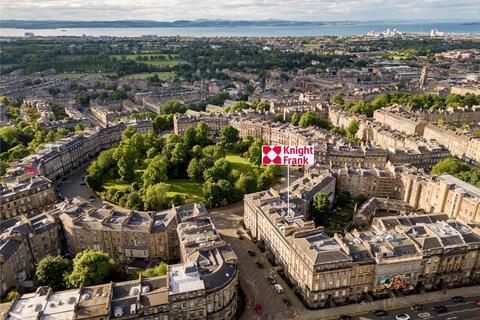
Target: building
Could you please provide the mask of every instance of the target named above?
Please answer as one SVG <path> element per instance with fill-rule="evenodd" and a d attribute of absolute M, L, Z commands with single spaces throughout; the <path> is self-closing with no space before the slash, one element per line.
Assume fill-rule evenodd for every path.
<path fill-rule="evenodd" d="M 112 283 L 57 292 L 52 292 L 50 288 L 41 287 L 34 293 L 23 295 L 5 308 L 8 314 L 7 319 L 44 318 L 77 319 L 215 319 L 233 319 L 237 310 L 238 275 L 237 258 L 230 246 L 218 234 L 202 204 L 189 204 L 172 208 L 161 212 L 131 212 L 123 214 L 118 211 L 88 208 L 81 199 L 76 198 L 55 209 L 64 223 L 66 218 L 61 215 L 73 216 L 83 224 L 92 223 L 82 229 L 75 229 L 81 248 L 83 239 L 84 247 L 98 250 L 94 245 L 100 243 L 100 235 L 105 246 L 112 244 L 118 248 L 122 247 L 115 258 L 124 261 L 139 255 L 142 259 L 150 254 L 149 250 L 141 250 L 156 243 L 147 243 L 142 240 L 146 234 L 142 229 L 149 229 L 151 233 L 163 233 L 167 236 L 174 238 L 168 245 L 172 250 L 165 245 L 164 251 L 177 255 L 181 263 L 168 266 L 168 275 L 117 283 Z M 20 248 L 21 242 L 8 242 L 8 252 L 14 252 L 19 258 L 14 260 L 24 261 Z M 77 243 L 72 241 L 69 225 L 64 225 L 70 250 Z M 123 229 L 119 240 L 112 232 Z M 7 251 L 2 244 L 0 252 Z M 170 228 L 173 233 L 169 233 L 165 228 Z"/>
<path fill-rule="evenodd" d="M 84 163 L 90 161 L 101 151 L 112 147 L 118 144 L 122 137 L 123 132 L 127 126 L 134 126 L 138 133 L 145 134 L 154 129 L 151 120 L 132 120 L 125 122 L 119 122 L 114 125 L 103 128 L 98 128 L 85 130 L 71 137 L 62 138 L 58 141 L 46 144 L 44 147 L 35 153 L 29 155 L 13 164 L 7 171 L 7 176 L 16 176 L 22 174 L 28 168 L 33 168 L 38 173 L 51 180 L 56 180 L 67 174 Z"/>
<path fill-rule="evenodd" d="M 28 216 L 32 216 L 39 213 L 43 210 L 47 209 L 53 206 L 57 201 L 52 181 L 42 176 L 39 176 L 34 173 L 29 173 L 18 176 L 4 179 L 0 188 L 0 219 L 1 221 L 24 214 Z"/>
<path fill-rule="evenodd" d="M 60 225 L 55 217 L 45 213 L 28 218 L 24 215 L 1 221 L 0 226 L 0 268 L 2 271 L 0 278 L 0 295 L 3 296 L 9 289 L 17 287 L 31 287 L 33 284 L 31 274 L 34 270 L 34 266 L 42 259 L 49 256 L 57 256 L 63 252 L 63 236 Z"/>

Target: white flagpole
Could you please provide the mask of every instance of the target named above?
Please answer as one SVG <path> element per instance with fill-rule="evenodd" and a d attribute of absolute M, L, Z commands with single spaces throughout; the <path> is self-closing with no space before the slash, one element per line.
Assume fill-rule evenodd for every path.
<path fill-rule="evenodd" d="M 290 210 L 289 212 L 290 206 L 290 179 L 289 164 L 287 164 L 287 215 L 290 215 Z"/>

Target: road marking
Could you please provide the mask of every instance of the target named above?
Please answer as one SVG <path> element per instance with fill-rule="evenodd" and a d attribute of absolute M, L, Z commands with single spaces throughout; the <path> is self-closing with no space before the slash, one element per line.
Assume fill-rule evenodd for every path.
<path fill-rule="evenodd" d="M 439 316 L 443 316 L 450 315 L 456 313 L 461 313 L 475 310 L 479 310 L 476 308 L 472 308 L 470 309 L 466 309 L 453 311 L 442 314 L 437 315 Z M 447 320 L 449 319 L 448 317 Z"/>

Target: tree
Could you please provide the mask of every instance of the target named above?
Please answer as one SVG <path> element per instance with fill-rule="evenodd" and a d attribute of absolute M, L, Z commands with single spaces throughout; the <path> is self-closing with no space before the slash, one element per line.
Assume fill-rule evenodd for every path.
<path fill-rule="evenodd" d="M 209 168 L 204 171 L 204 180 L 206 181 L 210 179 L 215 182 L 216 182 L 222 179 L 228 179 L 231 172 L 231 164 L 225 158 L 221 158 L 217 160 L 214 163 L 213 167 Z"/>
<path fill-rule="evenodd" d="M 165 115 L 161 114 L 156 116 L 153 120 L 153 125 L 156 131 L 158 132 L 171 129 L 173 128 L 173 116 L 171 115 Z"/>
<path fill-rule="evenodd" d="M 187 149 L 191 149 L 196 143 L 196 134 L 194 128 L 190 127 L 183 132 L 182 139 Z"/>
<path fill-rule="evenodd" d="M 237 143 L 239 139 L 239 131 L 231 125 L 227 125 L 222 128 L 220 132 L 220 140 L 223 144 L 227 145 L 231 145 Z"/>
<path fill-rule="evenodd" d="M 465 163 L 461 161 L 457 160 L 453 158 L 449 158 L 443 160 L 439 162 L 432 168 L 431 173 L 435 175 L 445 174 L 455 175 L 465 171 L 470 171 L 470 167 Z"/>
<path fill-rule="evenodd" d="M 188 156 L 187 149 L 184 143 L 177 143 L 171 154 L 170 159 L 170 163 L 173 169 L 174 175 L 175 176 L 177 176 L 183 173 L 184 175 L 185 170 L 187 167 L 188 160 Z"/>
<path fill-rule="evenodd" d="M 206 203 L 209 208 L 214 208 L 223 205 L 228 205 L 229 201 L 233 195 L 233 188 L 230 182 L 222 179 L 217 182 L 215 182 L 211 179 L 204 183 L 203 187 L 204 197 Z"/>
<path fill-rule="evenodd" d="M 299 117 L 298 113 L 294 113 L 291 117 L 290 122 L 291 124 L 295 125 L 295 126 L 299 124 L 300 119 L 300 115 Z"/>
<path fill-rule="evenodd" d="M 262 153 L 261 149 L 263 144 L 263 140 L 257 140 L 249 147 L 248 151 L 248 155 L 249 161 L 258 166 L 260 166 L 262 159 Z"/>
<path fill-rule="evenodd" d="M 80 132 L 84 130 L 84 126 L 81 124 L 77 124 L 74 129 L 76 133 L 77 132 Z"/>
<path fill-rule="evenodd" d="M 50 287 L 55 291 L 62 290 L 67 287 L 65 280 L 68 275 L 72 269 L 72 263 L 70 260 L 60 256 L 50 256 L 41 260 L 38 265 L 35 272 L 35 279 L 36 285 L 41 286 L 46 286 Z"/>
<path fill-rule="evenodd" d="M 164 103 L 164 104 L 160 109 L 160 113 L 163 114 L 167 114 L 184 113 L 186 109 L 185 105 L 179 100 L 169 100 Z"/>
<path fill-rule="evenodd" d="M 118 173 L 123 181 L 129 181 L 133 180 L 136 161 L 139 157 L 137 152 L 137 148 L 128 140 L 126 142 L 122 141 L 120 145 L 116 148 L 114 152 L 113 157 L 117 162 L 118 169 Z"/>
<path fill-rule="evenodd" d="M 164 209 L 167 205 L 166 196 L 166 192 L 170 189 L 170 185 L 163 183 L 159 183 L 148 187 L 145 192 L 144 199 L 144 206 L 145 210 L 159 210 Z"/>
<path fill-rule="evenodd" d="M 193 180 L 200 181 L 204 180 L 203 179 L 203 172 L 205 168 L 201 165 L 201 160 L 200 160 L 196 158 L 192 158 L 187 169 L 188 177 Z"/>
<path fill-rule="evenodd" d="M 199 159 L 203 157 L 204 156 L 203 151 L 201 146 L 197 145 L 195 145 L 192 149 L 192 157 L 195 158 Z"/>
<path fill-rule="evenodd" d="M 310 126 L 318 126 L 324 128 L 328 128 L 329 126 L 327 121 L 319 117 L 312 111 L 308 111 L 302 115 L 298 123 L 298 126 L 302 128 L 306 128 Z"/>
<path fill-rule="evenodd" d="M 255 192 L 257 189 L 257 180 L 253 175 L 241 174 L 239 178 L 235 184 L 236 189 L 238 190 L 241 195 L 242 195 Z"/>
<path fill-rule="evenodd" d="M 162 276 L 167 274 L 168 266 L 165 262 L 162 261 L 161 263 L 154 267 L 145 269 L 142 273 L 141 272 L 143 278 L 149 278 L 158 276 Z"/>
<path fill-rule="evenodd" d="M 330 206 L 329 200 L 326 194 L 322 192 L 319 192 L 314 195 L 310 207 L 310 209 L 316 225 L 323 225 L 327 222 L 328 218 L 329 210 L 329 204 Z"/>
<path fill-rule="evenodd" d="M 104 283 L 105 278 L 115 269 L 115 262 L 111 259 L 107 253 L 99 251 L 89 250 L 84 250 L 76 255 L 73 261 L 73 271 L 68 275 L 67 280 L 68 286 L 71 288 L 77 288 L 81 285 L 86 286 L 90 286 Z"/>
<path fill-rule="evenodd" d="M 145 207 L 144 206 L 143 200 L 138 191 L 134 190 L 136 191 L 132 191 L 128 194 L 127 199 L 126 205 L 129 209 L 136 210 L 141 210 Z"/>
<path fill-rule="evenodd" d="M 145 187 L 147 187 L 158 183 L 168 181 L 168 176 L 167 161 L 162 155 L 158 155 L 151 159 L 142 176 L 143 183 Z"/>
<path fill-rule="evenodd" d="M 17 291 L 16 290 L 12 290 L 8 292 L 5 298 L 2 298 L 1 302 L 4 303 L 10 302 L 12 301 L 19 295 Z"/>
<path fill-rule="evenodd" d="M 349 123 L 349 124 L 346 129 L 347 138 L 351 140 L 355 140 L 356 138 L 356 133 L 358 132 L 360 124 L 358 120 L 354 119 Z"/>
<path fill-rule="evenodd" d="M 210 139 L 209 137 L 210 133 L 210 129 L 208 125 L 203 122 L 200 122 L 196 127 L 195 131 L 196 135 L 196 142 L 201 146 L 205 146 L 209 144 L 210 143 Z"/>

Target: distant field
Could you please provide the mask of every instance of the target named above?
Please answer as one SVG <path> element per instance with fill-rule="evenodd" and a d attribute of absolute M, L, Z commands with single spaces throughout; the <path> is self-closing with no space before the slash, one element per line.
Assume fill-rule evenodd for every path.
<path fill-rule="evenodd" d="M 153 53 L 149 53 L 147 54 L 140 54 L 118 55 L 111 55 L 112 58 L 116 58 L 120 60 L 124 59 L 138 62 L 156 66 L 173 66 L 179 63 L 180 63 L 179 56 L 176 54 L 170 54 L 172 55 L 166 54 Z M 166 59 L 164 60 L 147 60 L 145 61 L 141 60 L 137 60 L 138 55 L 139 56 L 162 56 Z M 173 59 L 169 59 L 169 55 L 171 58 Z"/>
<path fill-rule="evenodd" d="M 117 73 L 110 72 L 107 72 L 103 73 L 61 73 L 56 75 L 56 77 L 60 79 L 69 78 L 75 78 L 79 76 L 86 79 L 96 76 L 103 76 L 114 75 Z"/>
<path fill-rule="evenodd" d="M 155 75 L 156 73 L 160 79 L 161 80 L 169 80 L 173 78 L 174 78 L 175 74 L 174 72 L 153 72 L 151 73 L 142 73 L 127 75 L 122 77 L 122 79 L 134 78 L 139 79 L 147 79 L 147 78 Z"/>
<path fill-rule="evenodd" d="M 305 44 L 302 46 L 312 48 L 316 48 L 320 47 L 320 44 L 315 44 L 309 43 L 311 44 Z"/>

